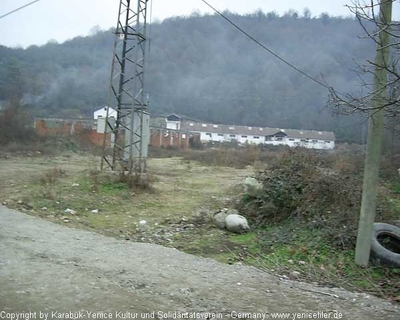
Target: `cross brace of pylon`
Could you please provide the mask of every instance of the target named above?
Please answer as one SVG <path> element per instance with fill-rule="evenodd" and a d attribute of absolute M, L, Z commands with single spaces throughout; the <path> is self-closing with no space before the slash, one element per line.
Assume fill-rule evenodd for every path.
<path fill-rule="evenodd" d="M 144 91 L 145 80 L 146 42 L 147 10 L 149 0 L 120 0 L 117 25 L 115 32 L 114 50 L 111 69 L 110 86 L 106 117 L 104 128 L 104 134 L 103 151 L 101 165 L 101 169 L 122 170 L 131 174 L 145 172 L 148 146 L 150 116 L 146 111 L 148 107 L 148 99 Z M 116 110 L 116 114 L 111 114 L 112 109 Z"/>

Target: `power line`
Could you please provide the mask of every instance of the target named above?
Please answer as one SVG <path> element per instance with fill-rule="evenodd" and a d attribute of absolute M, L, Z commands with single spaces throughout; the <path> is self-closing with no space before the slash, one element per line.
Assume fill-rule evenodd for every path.
<path fill-rule="evenodd" d="M 35 3 L 41 0 L 35 0 L 31 2 L 16 9 L 14 9 L 14 10 L 7 13 L 1 16 L 0 15 L 0 19 L 1 19 L 18 11 Z"/>
<path fill-rule="evenodd" d="M 206 1 L 204 0 L 200 0 L 204 3 L 212 9 L 212 10 L 223 18 L 242 33 L 261 47 L 275 57 L 296 71 L 300 73 L 314 82 L 324 87 L 329 90 L 332 88 L 328 86 L 322 82 L 314 78 L 305 72 L 295 66 L 281 57 L 270 49 L 268 48 L 256 39 L 233 22 L 223 14 Z"/>

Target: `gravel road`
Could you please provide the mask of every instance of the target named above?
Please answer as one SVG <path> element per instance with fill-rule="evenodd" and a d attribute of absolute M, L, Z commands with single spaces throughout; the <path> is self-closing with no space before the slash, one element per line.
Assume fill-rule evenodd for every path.
<path fill-rule="evenodd" d="M 32 312 L 23 318 L 44 319 L 65 319 L 73 317 L 80 319 L 105 318 L 143 318 L 147 317 L 172 318 L 180 316 L 198 318 L 212 312 L 224 317 L 273 318 L 273 312 L 292 312 L 289 319 L 306 318 L 305 313 L 316 312 L 314 319 L 340 319 L 392 319 L 400 319 L 400 308 L 380 299 L 363 294 L 352 293 L 339 289 L 318 287 L 314 285 L 283 280 L 254 268 L 237 265 L 230 266 L 156 245 L 117 240 L 86 231 L 69 228 L 55 224 L 0 206 L 0 319 L 10 319 L 22 312 Z"/>

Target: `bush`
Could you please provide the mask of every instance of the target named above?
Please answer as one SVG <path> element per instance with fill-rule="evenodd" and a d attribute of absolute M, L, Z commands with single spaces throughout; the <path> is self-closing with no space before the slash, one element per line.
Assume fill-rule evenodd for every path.
<path fill-rule="evenodd" d="M 398 182 L 400 177 L 399 178 L 398 168 L 400 168 L 400 162 L 398 161 L 393 161 L 388 157 L 384 157 L 381 159 L 380 168 L 380 178 L 386 181 L 394 182 Z"/>
<path fill-rule="evenodd" d="M 31 125 L 31 120 L 23 110 L 21 107 L 14 107 L 8 106 L 0 115 L 0 145 L 7 145 L 14 142 L 22 142 L 24 143 L 33 141 L 35 136 L 33 129 Z"/>
<path fill-rule="evenodd" d="M 201 141 L 200 140 L 200 139 L 194 137 L 190 137 L 189 140 L 189 144 L 190 148 L 199 150 L 203 150 L 204 148 L 204 147 Z"/>
<path fill-rule="evenodd" d="M 326 230 L 325 235 L 330 242 L 345 248 L 354 246 L 360 208 L 362 189 L 362 176 L 358 172 L 352 173 L 338 171 L 333 169 L 330 162 L 325 157 L 311 151 L 289 150 L 286 157 L 268 169 L 258 173 L 257 180 L 262 183 L 262 190 L 253 190 L 245 194 L 238 205 L 238 209 L 245 213 L 252 223 L 259 226 L 265 226 L 273 223 L 277 223 L 289 218 L 296 218 L 313 229 L 317 228 Z M 377 220 L 389 220 L 393 212 L 385 199 L 381 197 L 378 202 Z"/>

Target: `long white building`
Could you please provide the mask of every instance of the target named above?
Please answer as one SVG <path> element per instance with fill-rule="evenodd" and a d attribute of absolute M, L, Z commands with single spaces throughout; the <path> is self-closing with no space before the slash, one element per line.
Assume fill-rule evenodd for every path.
<path fill-rule="evenodd" d="M 166 119 L 166 129 L 179 130 L 196 133 L 200 134 L 201 141 L 205 143 L 210 141 L 221 142 L 227 142 L 235 140 L 241 143 L 279 145 L 286 145 L 292 147 L 298 146 L 315 149 L 334 149 L 335 145 L 335 136 L 333 132 L 306 130 L 302 130 L 262 127 L 239 126 L 203 123 L 186 119 L 174 114 L 170 114 Z"/>

